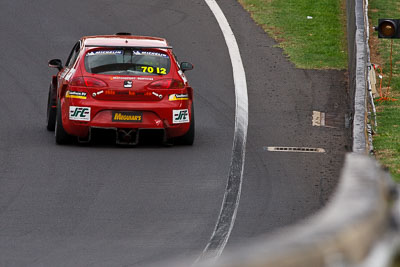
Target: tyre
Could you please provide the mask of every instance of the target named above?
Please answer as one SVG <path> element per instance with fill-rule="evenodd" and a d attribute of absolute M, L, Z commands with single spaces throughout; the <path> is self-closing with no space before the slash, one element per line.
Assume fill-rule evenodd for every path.
<path fill-rule="evenodd" d="M 58 101 L 57 106 L 55 128 L 55 137 L 56 143 L 60 145 L 67 144 L 71 141 L 71 136 L 64 130 L 62 122 L 61 109 L 61 105 L 60 101 Z"/>
<path fill-rule="evenodd" d="M 184 135 L 176 138 L 175 140 L 177 144 L 186 145 L 193 145 L 195 136 L 195 120 L 193 104 L 192 103 L 191 113 L 192 117 L 191 115 L 190 127 L 187 133 Z"/>
<path fill-rule="evenodd" d="M 51 85 L 50 85 L 48 97 L 47 110 L 46 127 L 48 131 L 53 131 L 55 130 L 56 118 L 57 113 L 57 109 L 52 107 L 53 105 L 52 101 L 53 97 L 52 94 L 52 90 Z"/>

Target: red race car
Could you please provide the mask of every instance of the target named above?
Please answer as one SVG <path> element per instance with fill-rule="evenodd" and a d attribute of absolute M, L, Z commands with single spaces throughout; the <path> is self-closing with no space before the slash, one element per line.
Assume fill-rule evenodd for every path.
<path fill-rule="evenodd" d="M 49 66 L 58 69 L 57 75 L 52 77 L 48 96 L 47 117 L 47 129 L 55 132 L 56 144 L 64 144 L 69 142 L 73 136 L 77 137 L 79 142 L 90 142 L 92 129 L 97 128 L 115 130 L 117 144 L 134 145 L 138 143 L 139 135 L 147 130 L 159 131 L 163 137 L 165 143 L 178 143 L 188 145 L 193 145 L 195 130 L 193 100 L 193 90 L 189 85 L 183 72 L 193 69 L 193 65 L 187 62 L 179 63 L 165 39 L 152 37 L 132 36 L 128 33 L 119 33 L 115 35 L 93 36 L 83 37 L 75 44 L 64 66 L 60 59 L 49 60 Z"/>

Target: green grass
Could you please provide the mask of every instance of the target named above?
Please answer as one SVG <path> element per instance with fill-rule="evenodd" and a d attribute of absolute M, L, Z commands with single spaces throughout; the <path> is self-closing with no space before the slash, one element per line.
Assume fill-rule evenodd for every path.
<path fill-rule="evenodd" d="M 394 101 L 376 102 L 378 112 L 377 117 L 378 127 L 375 129 L 376 133 L 374 136 L 374 148 L 377 159 L 384 165 L 389 168 L 390 172 L 396 181 L 400 183 L 400 69 L 399 65 L 400 61 L 400 40 L 394 40 L 393 45 L 393 76 L 388 97 L 399 99 L 398 101 Z M 372 55 L 371 63 L 377 63 L 382 66 L 384 75 L 383 84 L 383 88 L 385 93 L 389 81 L 390 65 L 390 40 L 377 38 L 377 33 L 371 33 L 371 43 L 374 44 L 371 49 Z M 378 18 L 400 18 L 400 2 L 397 0 L 370 0 L 369 3 L 370 10 L 369 11 L 370 23 L 377 26 Z"/>
<path fill-rule="evenodd" d="M 378 131 L 374 138 L 375 152 L 381 163 L 388 167 L 389 167 L 391 173 L 399 182 L 400 174 L 400 162 L 399 158 L 400 152 L 400 119 L 400 106 L 386 106 L 384 110 L 378 113 Z"/>
<path fill-rule="evenodd" d="M 279 42 L 279 47 L 283 48 L 284 52 L 297 67 L 309 69 L 347 69 L 347 49 L 345 31 L 345 11 L 342 7 L 343 0 L 239 0 L 246 9 L 251 13 L 254 20 L 267 32 Z M 306 19 L 309 15 L 313 19 Z"/>

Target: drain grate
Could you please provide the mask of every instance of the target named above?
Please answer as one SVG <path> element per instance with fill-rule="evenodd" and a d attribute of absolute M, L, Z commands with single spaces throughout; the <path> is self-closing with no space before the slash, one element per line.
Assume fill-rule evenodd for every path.
<path fill-rule="evenodd" d="M 321 112 L 317 111 L 313 111 L 312 118 L 312 126 L 324 127 L 329 128 L 349 128 L 349 114 L 341 113 L 333 113 L 335 112 L 329 113 Z"/>
<path fill-rule="evenodd" d="M 325 126 L 325 114 L 324 112 L 314 111 L 313 110 L 312 121 L 312 126 L 317 126 L 322 127 L 320 126 Z"/>
<path fill-rule="evenodd" d="M 270 146 L 268 147 L 264 147 L 262 148 L 266 151 L 277 152 L 294 152 L 311 153 L 324 153 L 326 152 L 325 149 L 321 148 L 300 147 L 274 147 Z"/>

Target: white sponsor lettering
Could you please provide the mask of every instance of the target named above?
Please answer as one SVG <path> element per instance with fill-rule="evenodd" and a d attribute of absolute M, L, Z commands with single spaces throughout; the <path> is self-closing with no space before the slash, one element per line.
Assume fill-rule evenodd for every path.
<path fill-rule="evenodd" d="M 145 55 L 156 56 L 163 57 L 167 58 L 168 56 L 168 55 L 161 53 L 154 52 L 148 51 L 133 51 L 134 55 Z"/>
<path fill-rule="evenodd" d="M 111 80 L 140 80 L 153 81 L 154 79 L 155 78 L 145 77 L 128 77 L 114 76 L 116 77 L 111 77 Z"/>
<path fill-rule="evenodd" d="M 86 56 L 96 55 L 101 54 L 122 54 L 122 51 L 120 50 L 101 50 L 99 51 L 93 51 L 86 54 Z"/>

